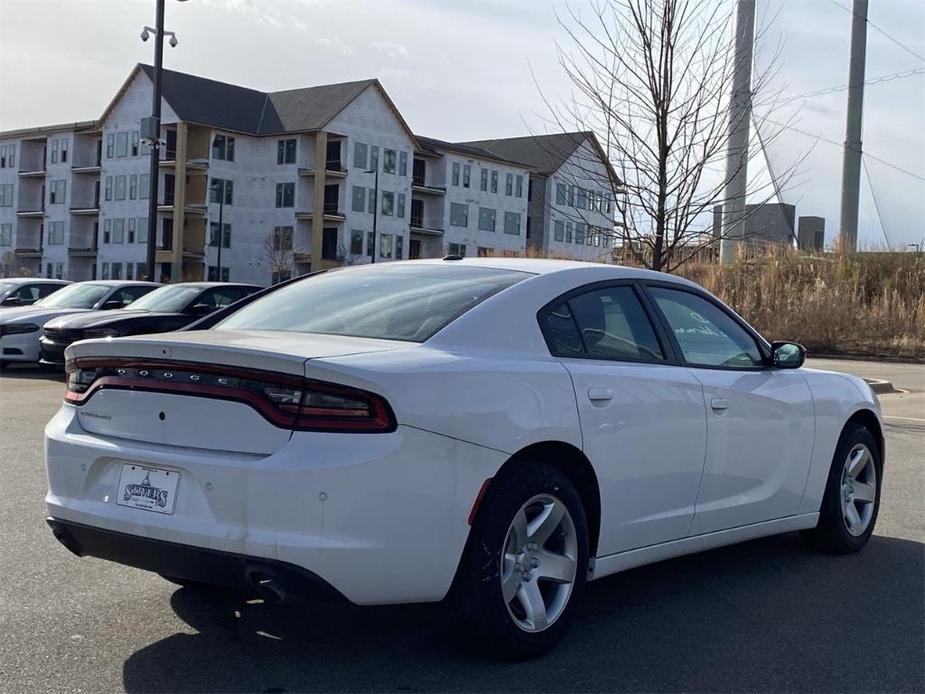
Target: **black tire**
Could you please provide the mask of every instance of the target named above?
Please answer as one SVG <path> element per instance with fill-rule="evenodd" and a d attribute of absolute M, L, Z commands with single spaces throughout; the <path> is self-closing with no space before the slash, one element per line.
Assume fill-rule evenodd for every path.
<path fill-rule="evenodd" d="M 588 533 L 586 516 L 580 496 L 569 478 L 555 467 L 542 463 L 526 461 L 509 474 L 496 477 L 491 483 L 478 511 L 461 564 L 455 587 L 455 593 L 464 627 L 471 645 L 493 657 L 518 660 L 537 657 L 551 650 L 563 637 L 583 592 L 588 572 Z M 527 631 L 514 620 L 502 592 L 503 557 L 509 529 L 522 507 L 537 496 L 561 502 L 567 510 L 574 530 L 575 543 L 568 539 L 564 524 L 551 536 L 546 545 L 570 542 L 574 548 L 575 572 L 571 590 L 561 610 L 548 626 L 538 631 Z M 537 589 L 557 591 L 559 587 L 543 578 L 536 578 Z M 541 574 L 541 568 L 527 573 Z"/>
<path fill-rule="evenodd" d="M 867 543 L 873 533 L 879 510 L 883 476 L 883 461 L 879 443 L 868 429 L 860 424 L 851 424 L 843 431 L 833 457 L 820 510 L 819 524 L 813 529 L 801 531 L 801 536 L 805 544 L 813 549 L 833 554 L 852 554 L 861 550 Z M 842 477 L 848 462 L 849 453 L 858 445 L 865 445 L 870 452 L 876 472 L 876 484 L 872 515 L 865 531 L 857 536 L 851 533 L 845 520 L 841 503 L 842 499 Z"/>

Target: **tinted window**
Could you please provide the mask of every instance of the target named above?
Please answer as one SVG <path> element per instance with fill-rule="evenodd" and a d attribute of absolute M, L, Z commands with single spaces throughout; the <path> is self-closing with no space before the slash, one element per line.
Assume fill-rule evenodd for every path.
<path fill-rule="evenodd" d="M 223 287 L 207 290 L 196 302 L 196 304 L 204 304 L 214 309 L 227 306 L 243 297 L 242 289 L 235 287 Z"/>
<path fill-rule="evenodd" d="M 33 303 L 46 294 L 41 293 L 42 285 L 25 285 L 12 294 L 17 297 L 22 305 L 27 305 Z"/>
<path fill-rule="evenodd" d="M 47 284 L 38 285 L 39 298 L 43 298 L 51 294 L 60 289 L 64 285 Z"/>
<path fill-rule="evenodd" d="M 546 315 L 541 326 L 546 342 L 551 354 L 555 356 L 576 356 L 584 354 L 584 347 L 575 321 L 567 303 L 562 302 L 550 310 Z"/>
<path fill-rule="evenodd" d="M 323 273 L 284 287 L 250 303 L 216 325 L 215 329 L 281 330 L 424 342 L 451 321 L 495 293 L 529 277 L 529 273 L 461 265 L 382 264 L 356 267 Z"/>
<path fill-rule="evenodd" d="M 692 293 L 652 286 L 649 291 L 664 315 L 679 344 L 686 361 L 693 365 L 739 367 L 756 367 L 764 365 L 762 355 L 754 339 L 726 312 L 711 302 Z"/>
<path fill-rule="evenodd" d="M 579 330 L 584 353 L 588 356 L 618 360 L 664 361 L 664 355 L 651 324 L 633 289 L 627 286 L 614 286 L 591 291 L 568 299 L 568 307 Z"/>

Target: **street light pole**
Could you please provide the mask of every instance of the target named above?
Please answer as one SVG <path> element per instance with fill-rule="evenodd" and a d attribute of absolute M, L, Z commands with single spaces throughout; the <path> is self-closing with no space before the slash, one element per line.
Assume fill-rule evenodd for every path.
<path fill-rule="evenodd" d="M 215 186 L 219 191 L 219 206 L 218 229 L 218 240 L 216 281 L 222 282 L 222 264 L 221 260 L 224 237 L 223 220 L 223 203 L 225 195 L 225 180 L 220 178 L 221 186 Z"/>
<path fill-rule="evenodd" d="M 374 199 L 373 222 L 373 226 L 372 230 L 373 236 L 373 246 L 371 260 L 372 264 L 376 262 L 377 246 L 377 230 L 378 204 L 378 177 L 379 170 L 377 161 L 376 169 L 367 171 L 364 173 L 374 173 Z"/>
<path fill-rule="evenodd" d="M 154 65 L 152 115 L 149 125 L 146 129 L 151 140 L 150 147 L 148 228 L 147 253 L 147 281 L 155 281 L 155 262 L 157 231 L 157 221 L 160 131 L 161 107 L 161 84 L 163 52 L 165 0 L 156 0 L 156 15 L 155 58 Z"/>

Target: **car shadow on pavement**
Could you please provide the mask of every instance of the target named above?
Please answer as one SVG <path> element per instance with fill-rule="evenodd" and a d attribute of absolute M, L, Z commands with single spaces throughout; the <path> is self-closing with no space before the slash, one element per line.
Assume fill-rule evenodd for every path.
<path fill-rule="evenodd" d="M 460 646 L 444 605 L 429 605 L 370 608 L 265 604 L 226 594 L 213 594 L 187 588 L 178 589 L 171 597 L 171 608 L 198 633 L 178 633 L 137 651 L 124 663 L 123 678 L 126 691 L 245 691 L 268 692 L 331 691 L 617 691 L 780 692 L 922 691 L 925 680 L 925 544 L 876 536 L 861 554 L 846 557 L 816 554 L 803 548 L 796 534 L 787 534 L 636 569 L 591 583 L 570 631 L 558 648 L 539 661 L 516 663 L 494 661 Z"/>
<path fill-rule="evenodd" d="M 48 367 L 37 364 L 30 364 L 7 364 L 0 368 L 0 380 L 39 380 L 65 382 L 65 373 L 63 367 Z"/>

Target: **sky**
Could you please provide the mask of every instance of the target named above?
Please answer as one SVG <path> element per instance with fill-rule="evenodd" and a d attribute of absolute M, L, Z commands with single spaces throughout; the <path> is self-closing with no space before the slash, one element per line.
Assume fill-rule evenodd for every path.
<path fill-rule="evenodd" d="M 549 113 L 541 97 L 566 98 L 571 89 L 557 62 L 556 44 L 568 45 L 557 19 L 566 0 L 167 0 L 166 25 L 178 34 L 179 46 L 165 49 L 165 67 L 268 91 L 377 77 L 414 130 L 422 135 L 460 141 L 548 132 Z M 154 0 L 0 0 L 0 130 L 98 118 L 136 62 L 153 62 L 153 41 L 140 41 L 141 27 L 154 23 Z M 868 17 L 881 31 L 868 27 L 867 79 L 915 70 L 919 73 L 869 86 L 865 94 L 864 137 L 866 171 L 862 172 L 860 243 L 868 248 L 922 243 L 925 230 L 925 0 L 871 0 Z M 848 0 L 758 0 L 758 22 L 765 30 L 756 54 L 756 70 L 762 69 L 777 46 L 781 47 L 772 86 L 785 98 L 846 84 L 851 15 Z M 791 101 L 772 117 L 798 128 L 783 131 L 766 153 L 772 169 L 802 158 L 800 169 L 780 197 L 797 205 L 797 215 L 824 215 L 828 242 L 837 234 L 842 142 L 845 136 L 845 91 Z M 569 0 L 573 9 L 587 11 L 587 0 Z"/>

